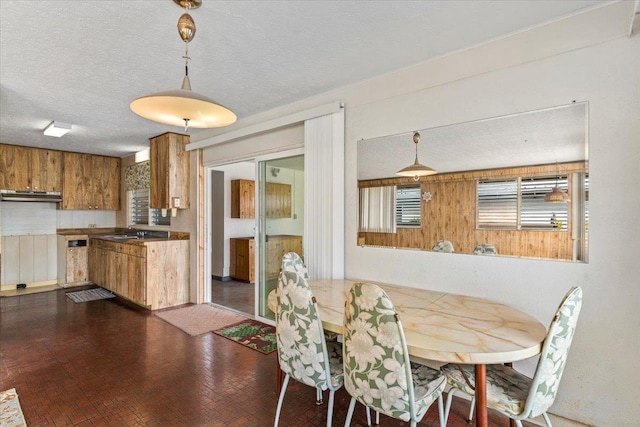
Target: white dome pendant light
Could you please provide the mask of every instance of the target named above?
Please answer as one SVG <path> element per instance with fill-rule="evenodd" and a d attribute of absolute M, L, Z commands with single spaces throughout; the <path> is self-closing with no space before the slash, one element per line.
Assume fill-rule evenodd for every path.
<path fill-rule="evenodd" d="M 416 149 L 415 159 L 414 163 L 400 170 L 396 173 L 398 176 L 402 176 L 413 177 L 414 181 L 418 181 L 421 176 L 426 176 L 436 174 L 437 172 L 431 168 L 422 164 L 418 160 L 418 143 L 420 142 L 421 136 L 419 132 L 415 132 L 413 136 L 413 141 L 415 144 L 415 151 Z"/>
<path fill-rule="evenodd" d="M 184 127 L 186 132 L 189 127 L 196 128 L 211 128 L 229 126 L 237 120 L 237 116 L 230 110 L 211 99 L 203 95 L 192 91 L 188 73 L 188 62 L 190 58 L 188 52 L 188 43 L 194 38 L 196 30 L 195 23 L 189 13 L 184 13 L 179 19 L 177 27 L 181 38 L 185 43 L 185 76 L 180 89 L 164 91 L 141 97 L 131 102 L 130 107 L 132 111 L 140 116 L 149 120 L 173 126 Z M 202 0 L 173 0 L 174 2 L 187 10 L 194 9 L 201 5 Z"/>

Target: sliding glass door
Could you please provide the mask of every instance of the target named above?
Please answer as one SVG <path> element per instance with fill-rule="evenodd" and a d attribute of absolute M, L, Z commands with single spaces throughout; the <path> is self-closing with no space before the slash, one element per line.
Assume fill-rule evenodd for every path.
<path fill-rule="evenodd" d="M 283 255 L 288 252 L 293 251 L 303 257 L 304 203 L 304 155 L 294 155 L 292 156 L 262 160 L 258 161 L 258 186 L 257 190 L 259 219 L 258 224 L 259 234 L 256 261 L 258 268 L 257 310 L 258 316 L 265 319 L 274 320 L 274 314 L 268 307 L 268 297 L 270 292 L 276 289 L 279 272 Z"/>

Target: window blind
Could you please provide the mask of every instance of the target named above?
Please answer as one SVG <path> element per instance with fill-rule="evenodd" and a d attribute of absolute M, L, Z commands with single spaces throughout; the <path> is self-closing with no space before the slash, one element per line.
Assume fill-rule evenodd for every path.
<path fill-rule="evenodd" d="M 396 227 L 421 227 L 421 188 L 419 184 L 415 185 L 407 186 L 398 186 L 396 192 Z"/>
<path fill-rule="evenodd" d="M 477 185 L 477 229 L 522 229 L 529 230 L 533 229 L 548 230 L 559 229 L 566 230 L 568 222 L 568 205 L 564 203 L 553 203 L 545 202 L 544 198 L 556 185 L 566 192 L 569 180 L 565 177 L 526 177 L 515 179 L 491 181 L 479 181 Z"/>
<path fill-rule="evenodd" d="M 479 181 L 477 185 L 477 228 L 486 229 L 517 229 L 518 211 L 517 180 L 488 181 Z"/>
<path fill-rule="evenodd" d="M 568 207 L 567 203 L 550 203 L 544 201 L 545 195 L 551 192 L 556 185 L 566 192 L 567 190 L 567 177 L 556 178 L 547 177 L 549 178 L 521 178 L 521 203 L 520 224 L 522 229 L 567 229 L 568 214 Z"/>
<path fill-rule="evenodd" d="M 396 231 L 395 211 L 396 201 L 396 186 L 385 186 L 383 187 L 374 187 L 360 188 L 359 195 L 359 231 L 366 232 L 395 233 Z"/>

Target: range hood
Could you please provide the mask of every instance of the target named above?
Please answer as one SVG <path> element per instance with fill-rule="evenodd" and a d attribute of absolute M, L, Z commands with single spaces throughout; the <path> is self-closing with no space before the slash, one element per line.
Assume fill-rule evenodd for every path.
<path fill-rule="evenodd" d="M 62 197 L 60 192 L 56 192 L 19 190 L 0 190 L 0 201 L 25 202 L 51 202 L 56 203 L 62 201 Z"/>

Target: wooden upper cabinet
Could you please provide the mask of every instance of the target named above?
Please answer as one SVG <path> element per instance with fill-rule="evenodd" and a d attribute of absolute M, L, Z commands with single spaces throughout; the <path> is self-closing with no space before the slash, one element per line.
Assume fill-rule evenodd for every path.
<path fill-rule="evenodd" d="M 118 158 L 78 153 L 64 152 L 63 196 L 62 209 L 73 210 L 120 210 L 120 159 Z"/>
<path fill-rule="evenodd" d="M 231 180 L 231 218 L 255 218 L 255 184 L 253 180 Z"/>
<path fill-rule="evenodd" d="M 99 156 L 93 156 L 92 163 L 97 173 L 97 175 L 93 182 L 94 198 L 93 197 L 94 205 L 100 210 L 119 210 L 120 206 L 120 159 L 118 158 Z"/>
<path fill-rule="evenodd" d="M 190 176 L 189 153 L 185 151 L 185 145 L 189 143 L 189 136 L 173 133 L 166 133 L 150 139 L 150 208 L 167 209 L 174 208 L 185 209 L 189 208 L 189 180 Z"/>
<path fill-rule="evenodd" d="M 255 218 L 255 184 L 253 180 L 240 180 L 231 180 L 231 218 Z M 286 184 L 268 182 L 266 185 L 266 217 L 271 219 L 276 218 L 292 218 L 292 185 Z"/>
<path fill-rule="evenodd" d="M 291 185 L 278 183 L 267 183 L 266 188 L 266 218 L 291 218 L 292 214 L 292 196 Z"/>
<path fill-rule="evenodd" d="M 0 144 L 0 189 L 46 191 L 62 191 L 62 152 L 54 150 Z"/>

